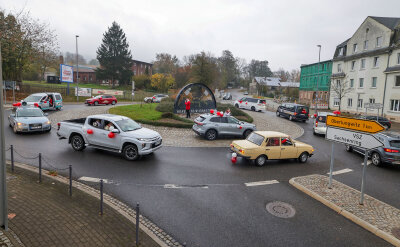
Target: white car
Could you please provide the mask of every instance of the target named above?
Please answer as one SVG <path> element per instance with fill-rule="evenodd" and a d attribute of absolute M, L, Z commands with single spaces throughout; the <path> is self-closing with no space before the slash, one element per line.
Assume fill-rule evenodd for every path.
<path fill-rule="evenodd" d="M 314 120 L 313 129 L 313 134 L 315 135 L 319 134 L 320 135 L 325 135 L 326 133 L 327 128 L 326 125 L 326 117 L 329 115 L 335 116 L 335 114 L 328 112 L 318 112 L 318 114 Z"/>
<path fill-rule="evenodd" d="M 254 111 L 261 111 L 266 109 L 266 100 L 254 98 L 246 97 L 244 97 L 240 99 L 235 101 L 234 105 L 236 106 L 234 107 L 246 109 Z"/>
<path fill-rule="evenodd" d="M 146 97 L 144 98 L 144 102 L 149 103 L 160 103 L 162 99 L 169 97 L 167 96 L 169 95 L 161 94 L 157 94 L 150 97 Z"/>
<path fill-rule="evenodd" d="M 67 139 L 74 150 L 81 151 L 87 146 L 114 152 L 121 153 L 126 160 L 137 160 L 140 156 L 152 153 L 162 146 L 162 138 L 158 132 L 145 128 L 128 117 L 110 114 L 101 114 L 99 115 L 93 115 L 86 118 L 68 120 L 58 123 L 58 129 L 57 134 L 60 139 Z"/>

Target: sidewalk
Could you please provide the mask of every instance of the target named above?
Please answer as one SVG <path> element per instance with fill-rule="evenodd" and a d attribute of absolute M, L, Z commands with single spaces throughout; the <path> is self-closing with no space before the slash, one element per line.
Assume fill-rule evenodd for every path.
<path fill-rule="evenodd" d="M 332 189 L 328 189 L 329 177 L 321 175 L 310 175 L 308 176 L 292 178 L 289 182 L 298 189 L 324 204 L 350 220 L 392 244 L 396 246 L 400 246 L 400 210 L 376 199 L 365 194 L 364 200 L 364 204 L 360 206 L 359 202 L 361 193 L 357 190 L 335 180 L 332 180 Z"/>
<path fill-rule="evenodd" d="M 42 176 L 42 183 L 38 183 L 38 175 L 28 171 L 16 167 L 15 173 L 7 172 L 8 207 L 9 217 L 9 227 L 12 231 L 6 232 L 2 231 L 9 237 L 12 232 L 19 238 L 22 244 L 18 244 L 17 241 L 11 239 L 12 245 L 3 245 L 7 246 L 125 246 L 135 246 L 135 225 L 115 210 L 104 203 L 104 215 L 99 215 L 99 200 L 81 191 L 74 188 L 71 198 L 68 193 L 68 186 L 58 181 Z M 160 246 L 140 229 L 139 235 L 140 241 L 140 246 Z M 3 241 L 3 235 L 0 233 L 0 247 Z"/>

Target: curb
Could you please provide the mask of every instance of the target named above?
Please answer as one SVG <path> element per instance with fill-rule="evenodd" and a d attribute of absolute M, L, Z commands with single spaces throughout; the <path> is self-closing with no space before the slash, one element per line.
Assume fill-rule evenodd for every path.
<path fill-rule="evenodd" d="M 158 227 L 143 215 L 139 215 L 140 224 L 139 228 L 157 243 L 160 247 L 168 247 L 172 246 L 181 247 L 183 246 L 164 231 Z M 113 197 L 103 192 L 103 202 L 115 210 L 132 223 L 136 226 L 136 212 L 130 207 L 124 203 Z M 72 184 L 73 188 L 77 189 L 87 194 L 96 198 L 100 198 L 100 194 L 99 190 L 74 180 Z M 69 179 L 61 175 L 53 176 L 46 174 L 50 171 L 42 169 L 42 176 L 49 178 L 64 184 L 69 185 Z M 37 173 L 39 169 L 19 162 L 14 162 L 15 166 L 25 170 Z M 10 165 L 12 163 L 7 159 L 6 164 Z"/>
<path fill-rule="evenodd" d="M 396 238 L 390 234 L 379 229 L 375 226 L 367 222 L 362 219 L 338 206 L 326 199 L 302 185 L 293 180 L 296 178 L 290 178 L 289 183 L 301 191 L 330 208 L 335 211 L 339 214 L 350 220 L 381 238 L 395 246 L 400 247 L 400 240 Z"/>

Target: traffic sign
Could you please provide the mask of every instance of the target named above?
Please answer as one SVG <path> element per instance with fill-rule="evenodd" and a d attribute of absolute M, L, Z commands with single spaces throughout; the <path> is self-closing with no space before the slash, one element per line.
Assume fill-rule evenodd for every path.
<path fill-rule="evenodd" d="M 381 109 L 383 108 L 383 104 L 379 103 L 365 103 L 364 106 L 364 108 L 371 109 Z"/>
<path fill-rule="evenodd" d="M 361 132 L 370 133 L 377 133 L 382 131 L 386 129 L 383 126 L 377 122 L 373 120 L 368 120 L 351 118 L 343 117 L 328 115 L 326 119 L 326 125 L 328 126 L 357 131 Z"/>
<path fill-rule="evenodd" d="M 383 143 L 373 135 L 370 134 L 360 133 L 343 129 L 328 127 L 327 130 L 326 135 L 326 139 L 333 141 L 363 148 L 368 150 L 383 146 Z"/>

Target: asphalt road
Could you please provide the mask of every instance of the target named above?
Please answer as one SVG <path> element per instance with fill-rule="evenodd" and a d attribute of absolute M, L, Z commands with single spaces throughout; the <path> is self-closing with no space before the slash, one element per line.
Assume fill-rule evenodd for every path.
<path fill-rule="evenodd" d="M 43 166 L 49 170 L 49 165 L 62 169 L 72 165 L 74 179 L 84 176 L 109 179 L 110 183 L 105 185 L 105 191 L 132 206 L 139 202 L 142 213 L 181 242 L 185 242 L 190 246 L 390 246 L 388 243 L 353 223 L 291 186 L 287 181 L 293 177 L 311 174 L 325 174 L 329 171 L 330 143 L 310 132 L 311 124 L 298 123 L 305 128 L 305 133 L 299 140 L 315 145 L 316 153 L 306 164 L 301 164 L 296 161 L 272 161 L 263 167 L 257 167 L 242 160 L 235 164 L 231 164 L 228 148 L 185 148 L 163 147 L 154 154 L 135 162 L 128 162 L 116 154 L 88 148 L 81 152 L 74 152 L 65 140 L 59 141 L 54 130 L 47 134 L 33 134 L 15 135 L 8 126 L 5 131 L 7 145 L 13 144 L 17 152 L 26 157 L 33 157 L 42 152 L 44 159 Z M 392 167 L 381 168 L 368 166 L 367 175 L 367 193 L 398 208 L 400 201 L 398 197 L 400 169 Z M 353 172 L 338 175 L 334 178 L 358 189 L 360 185 L 362 156 L 345 152 L 343 148 L 337 145 L 335 170 L 350 168 Z M 265 208 L 266 204 L 273 201 L 282 201 L 290 204 L 296 209 L 296 215 L 292 218 L 286 219 L 278 218 L 268 213 Z M 247 187 L 244 183 L 277 179 L 276 184 Z M 37 166 L 37 159 L 25 159 L 16 153 L 16 160 Z M 274 113 L 259 113 L 268 114 L 275 118 Z M 81 106 L 66 106 L 65 109 Z M 62 170 L 60 174 L 67 174 Z"/>

